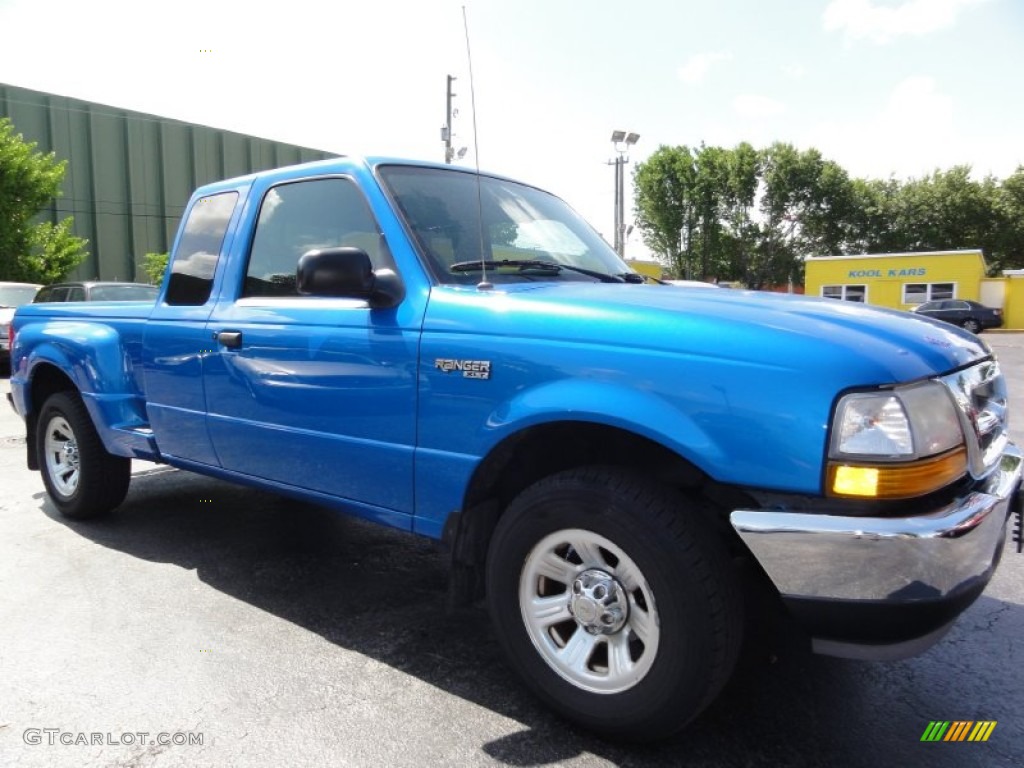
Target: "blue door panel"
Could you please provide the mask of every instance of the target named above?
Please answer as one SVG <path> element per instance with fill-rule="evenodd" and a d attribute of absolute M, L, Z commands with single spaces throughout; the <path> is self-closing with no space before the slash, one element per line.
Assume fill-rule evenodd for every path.
<path fill-rule="evenodd" d="M 161 316 L 168 313 L 158 308 L 147 325 L 145 333 L 144 362 L 147 414 L 161 453 L 215 466 L 218 462 L 205 424 L 205 399 L 202 373 L 203 359 L 215 349 L 206 328 L 206 318 L 210 308 L 189 309 L 191 313 L 200 316 L 199 320 L 177 319 Z M 168 308 L 184 315 L 183 308 Z"/>
<path fill-rule="evenodd" d="M 223 468 L 319 492 L 412 514 L 418 330 L 396 327 L 396 311 L 371 310 L 351 300 L 289 300 L 261 299 L 225 306 L 214 313 L 208 331 L 210 337 L 223 330 L 242 333 L 239 348 L 218 347 L 218 352 L 206 360 L 204 371 L 210 430 L 215 449 Z"/>

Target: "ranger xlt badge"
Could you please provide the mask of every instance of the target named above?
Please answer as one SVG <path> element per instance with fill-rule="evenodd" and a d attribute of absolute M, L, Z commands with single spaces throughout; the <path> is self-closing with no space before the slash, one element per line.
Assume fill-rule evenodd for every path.
<path fill-rule="evenodd" d="M 466 360 L 446 359 L 440 358 L 435 360 L 435 368 L 447 373 L 454 371 L 462 371 L 463 377 L 474 379 L 489 379 L 491 374 L 491 361 L 487 360 Z"/>

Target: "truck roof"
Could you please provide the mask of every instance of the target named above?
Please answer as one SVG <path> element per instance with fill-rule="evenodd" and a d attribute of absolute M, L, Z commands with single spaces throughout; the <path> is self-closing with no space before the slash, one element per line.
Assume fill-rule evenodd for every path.
<path fill-rule="evenodd" d="M 196 195 L 203 196 L 236 187 L 240 184 L 250 182 L 258 178 L 273 178 L 281 180 L 311 176 L 311 171 L 328 174 L 337 173 L 351 173 L 357 170 L 371 170 L 380 165 L 401 165 L 440 169 L 471 174 L 475 174 L 477 169 L 436 162 L 386 156 L 368 156 L 342 155 L 342 156 L 260 171 L 223 180 L 208 183 L 197 188 Z M 498 174 L 481 171 L 481 175 L 512 181 L 514 179 Z"/>

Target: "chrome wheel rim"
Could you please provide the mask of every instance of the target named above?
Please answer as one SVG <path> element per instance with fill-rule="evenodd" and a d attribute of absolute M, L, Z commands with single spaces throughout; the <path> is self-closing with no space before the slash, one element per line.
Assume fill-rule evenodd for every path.
<path fill-rule="evenodd" d="M 653 593 L 642 572 L 623 550 L 604 536 L 583 529 L 567 529 L 547 535 L 527 555 L 520 577 L 519 602 L 523 621 L 530 639 L 544 661 L 560 676 L 575 686 L 591 692 L 609 694 L 625 691 L 639 683 L 649 672 L 657 655 L 660 627 Z"/>
<path fill-rule="evenodd" d="M 76 438 L 67 420 L 62 416 L 54 416 L 47 425 L 44 448 L 45 452 L 47 473 L 55 490 L 62 496 L 71 497 L 77 489 L 80 478 L 80 460 Z"/>

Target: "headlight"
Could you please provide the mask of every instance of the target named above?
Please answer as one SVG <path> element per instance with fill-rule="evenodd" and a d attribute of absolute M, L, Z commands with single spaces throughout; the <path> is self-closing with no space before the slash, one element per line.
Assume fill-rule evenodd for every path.
<path fill-rule="evenodd" d="M 967 453 L 956 407 L 946 388 L 938 382 L 925 382 L 884 392 L 854 393 L 843 397 L 837 406 L 832 429 L 827 477 L 827 492 L 832 496 L 895 499 L 919 496 L 941 488 L 963 475 L 967 468 Z"/>

